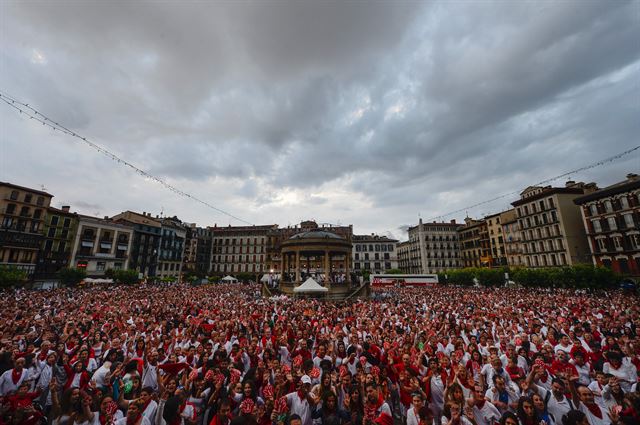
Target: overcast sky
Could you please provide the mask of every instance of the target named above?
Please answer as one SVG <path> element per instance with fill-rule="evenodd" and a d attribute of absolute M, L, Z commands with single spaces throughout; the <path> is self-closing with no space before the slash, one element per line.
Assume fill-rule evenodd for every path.
<path fill-rule="evenodd" d="M 314 218 L 318 223 L 353 224 L 355 233 L 390 234 L 403 240 L 402 227 L 429 219 L 572 170 L 640 144 L 640 1 L 525 1 L 359 2 L 325 1 L 144 2 L 10 1 L 0 1 L 0 90 L 26 102 L 85 137 L 177 187 L 252 223 L 287 225 Z M 0 103 L 0 180 L 47 190 L 54 195 L 53 206 L 72 205 L 72 210 L 91 215 L 112 215 L 127 209 L 172 215 L 201 226 L 242 224 L 143 178 L 74 139 L 41 126 Z M 571 176 L 572 180 L 596 181 L 601 187 L 622 180 L 627 173 L 640 170 L 639 151 L 619 161 Z M 507 209 L 515 197 L 468 210 L 475 217 Z M 464 219 L 464 212 L 445 218 Z"/>

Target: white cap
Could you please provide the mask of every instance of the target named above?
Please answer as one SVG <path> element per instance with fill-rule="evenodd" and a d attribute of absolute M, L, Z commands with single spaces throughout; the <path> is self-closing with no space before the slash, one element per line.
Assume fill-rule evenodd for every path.
<path fill-rule="evenodd" d="M 303 384 L 310 384 L 312 383 L 311 378 L 307 375 L 303 375 L 301 378 L 302 385 Z"/>

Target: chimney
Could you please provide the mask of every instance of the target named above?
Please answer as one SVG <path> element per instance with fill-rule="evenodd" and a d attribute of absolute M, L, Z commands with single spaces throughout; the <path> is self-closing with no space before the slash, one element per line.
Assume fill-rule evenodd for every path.
<path fill-rule="evenodd" d="M 62 206 L 61 209 L 63 212 L 70 212 L 70 206 L 66 205 L 64 206 Z"/>
<path fill-rule="evenodd" d="M 456 224 L 456 220 L 455 219 L 451 219 L 453 220 L 450 220 L 451 225 L 452 224 Z"/>
<path fill-rule="evenodd" d="M 565 183 L 565 187 L 569 188 L 570 187 L 574 186 L 576 182 L 572 180 L 570 180 Z"/>
<path fill-rule="evenodd" d="M 626 175 L 627 180 L 632 181 L 634 181 L 638 179 L 639 175 L 634 173 L 630 173 Z"/>
<path fill-rule="evenodd" d="M 146 212 L 144 210 L 142 214 L 144 216 L 146 216 Z"/>
<path fill-rule="evenodd" d="M 109 217 L 108 216 L 104 216 L 104 220 L 109 220 Z"/>

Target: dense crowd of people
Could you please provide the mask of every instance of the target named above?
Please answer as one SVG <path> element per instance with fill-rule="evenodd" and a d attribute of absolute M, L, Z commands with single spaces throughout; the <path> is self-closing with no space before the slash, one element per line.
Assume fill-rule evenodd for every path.
<path fill-rule="evenodd" d="M 640 397 L 637 384 L 640 367 L 640 341 L 636 333 L 640 318 L 639 297 L 615 291 L 592 293 L 563 290 L 503 288 L 395 288 L 373 299 L 336 303 L 297 299 L 259 297 L 257 285 L 222 285 L 203 287 L 142 285 L 6 292 L 0 299 L 0 424 L 253 425 L 495 425 L 640 424 Z"/>

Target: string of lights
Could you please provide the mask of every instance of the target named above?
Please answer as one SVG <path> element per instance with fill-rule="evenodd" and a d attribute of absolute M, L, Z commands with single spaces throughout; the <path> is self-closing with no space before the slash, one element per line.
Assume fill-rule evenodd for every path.
<path fill-rule="evenodd" d="M 177 188 L 160 178 L 145 171 L 112 153 L 104 148 L 51 119 L 28 104 L 22 102 L 0 90 L 0 100 L 22 114 L 37 122 L 54 130 L 76 138 L 80 140 L 95 150 L 120 164 L 128 167 L 138 174 L 155 182 L 178 195 L 192 200 L 242 223 L 252 225 L 254 224 L 227 212 L 197 197 Z M 574 174 L 601 166 L 618 160 L 640 149 L 639 145 L 612 156 L 587 165 L 538 182 L 533 186 L 541 186 Z M 433 217 L 426 221 L 443 220 L 449 216 L 457 214 L 519 194 L 519 190 L 504 194 Z"/>
<path fill-rule="evenodd" d="M 626 156 L 640 149 L 640 145 L 626 150 L 615 155 L 576 169 L 564 173 L 536 183 L 532 186 L 542 186 L 557 180 L 588 170 L 613 162 Z M 429 222 L 435 220 L 443 220 L 447 217 L 456 214 L 461 213 L 480 206 L 492 203 L 501 199 L 519 194 L 519 191 L 515 191 L 506 193 L 490 199 L 483 201 L 452 211 L 439 215 L 426 221 Z"/>
<path fill-rule="evenodd" d="M 215 211 L 238 221 L 249 225 L 253 225 L 253 223 L 227 212 L 199 198 L 168 183 L 164 180 L 143 170 L 106 149 L 53 120 L 28 104 L 21 102 L 15 98 L 1 91 L 0 92 L 0 100 L 31 120 L 35 121 L 54 130 L 73 137 L 79 140 L 110 159 L 133 170 L 137 174 L 159 184 L 165 188 L 180 196 L 190 199 L 203 205 Z"/>

